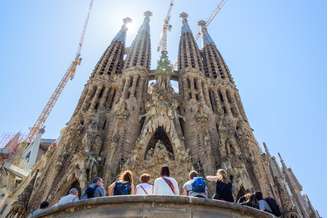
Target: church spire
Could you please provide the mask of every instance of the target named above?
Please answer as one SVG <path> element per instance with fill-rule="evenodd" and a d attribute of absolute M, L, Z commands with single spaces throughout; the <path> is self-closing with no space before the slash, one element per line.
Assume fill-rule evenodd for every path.
<path fill-rule="evenodd" d="M 263 142 L 263 146 L 265 150 L 265 152 L 270 158 L 271 156 L 271 155 L 267 146 L 265 142 Z"/>
<path fill-rule="evenodd" d="M 150 28 L 149 24 L 150 20 L 150 16 L 152 16 L 152 12 L 148 11 L 147 10 L 144 14 L 145 17 L 143 23 L 139 29 L 137 35 L 133 41 L 131 46 L 128 52 L 127 57 L 125 64 L 125 69 L 138 66 L 140 67 L 144 67 L 148 69 L 150 68 L 151 49 L 150 38 Z"/>
<path fill-rule="evenodd" d="M 279 152 L 278 154 L 279 158 L 283 169 L 287 169 L 287 167 L 281 155 L 280 154 Z"/>
<path fill-rule="evenodd" d="M 222 56 L 208 32 L 206 22 L 203 20 L 197 22 L 201 29 L 201 33 L 203 42 L 203 46 L 202 51 L 203 49 L 204 69 L 205 75 L 211 78 L 215 79 L 228 80 L 232 83 L 234 83 L 232 77 L 228 68 L 224 61 L 223 57 Z"/>
<path fill-rule="evenodd" d="M 187 21 L 188 15 L 187 13 L 183 12 L 179 15 L 182 19 L 182 24 L 180 40 L 179 48 L 178 61 L 178 66 L 179 70 L 189 67 L 195 68 L 201 70 L 203 69 L 203 66 L 200 52 L 197 45 Z"/>
<path fill-rule="evenodd" d="M 96 75 L 107 75 L 109 76 L 115 74 L 120 74 L 122 70 L 123 64 L 123 58 L 125 50 L 125 44 L 127 28 L 127 23 L 131 23 L 132 19 L 128 17 L 123 19 L 123 24 L 120 30 L 116 35 L 111 42 L 111 43 L 102 56 L 98 62 L 93 73 L 91 77 L 93 77 Z"/>

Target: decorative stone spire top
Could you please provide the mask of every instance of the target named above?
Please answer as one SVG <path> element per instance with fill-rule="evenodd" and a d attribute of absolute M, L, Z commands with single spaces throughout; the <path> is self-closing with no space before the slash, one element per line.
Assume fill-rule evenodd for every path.
<path fill-rule="evenodd" d="M 183 12 L 179 15 L 182 19 L 182 24 L 180 40 L 178 59 L 178 67 L 179 69 L 183 69 L 189 67 L 193 68 L 198 69 L 201 71 L 203 70 L 203 65 L 201 55 L 198 47 L 195 40 L 192 32 L 188 24 L 188 14 L 184 12 Z"/>
<path fill-rule="evenodd" d="M 180 12 L 180 17 L 184 20 L 182 21 L 187 21 L 188 15 L 186 12 L 182 12 L 181 14 Z"/>
<path fill-rule="evenodd" d="M 124 63 L 123 59 L 125 51 L 125 47 L 126 35 L 128 29 L 127 26 L 128 23 L 132 22 L 132 18 L 127 17 L 123 19 L 123 24 L 118 32 L 115 36 L 106 50 L 103 54 L 101 58 L 98 62 L 93 73 L 92 73 L 91 77 L 98 76 L 120 74 L 122 73 L 123 63 Z"/>
<path fill-rule="evenodd" d="M 114 38 L 112 42 L 114 42 L 118 41 L 124 43 L 125 43 L 126 34 L 128 27 L 127 29 L 127 24 L 133 21 L 132 20 L 132 19 L 128 17 L 127 17 L 123 19 L 123 24 L 120 31 L 117 34 Z"/>
<path fill-rule="evenodd" d="M 152 16 L 152 12 L 150 11 L 145 11 L 144 14 L 145 17 L 149 19 L 150 16 Z"/>
<path fill-rule="evenodd" d="M 137 35 L 133 41 L 131 46 L 128 52 L 127 57 L 125 64 L 125 69 L 138 66 L 141 67 L 146 67 L 148 70 L 150 66 L 150 34 L 150 28 L 149 24 L 150 20 L 150 16 L 152 16 L 152 12 L 148 11 L 144 12 L 145 17 L 143 23 L 139 29 Z"/>
<path fill-rule="evenodd" d="M 198 23 L 198 25 L 199 25 L 201 29 L 201 33 L 203 41 L 203 46 L 210 44 L 216 45 L 215 44 L 214 42 L 208 33 L 207 28 L 206 21 L 202 20 L 201 19 Z"/>
<path fill-rule="evenodd" d="M 187 18 L 188 18 L 188 14 L 186 12 L 182 12 L 180 15 L 180 16 L 182 19 L 182 24 L 183 22 L 182 29 L 182 33 L 186 33 L 187 32 L 192 33 L 192 32 L 189 26 Z"/>
<path fill-rule="evenodd" d="M 203 51 L 204 71 L 205 75 L 213 79 L 229 80 L 233 85 L 235 83 L 234 82 L 229 70 L 222 56 L 214 42 L 208 32 L 207 25 L 205 21 L 201 19 L 198 23 L 199 27 L 200 25 L 201 30 L 200 30 L 203 42 L 203 46 L 202 51 Z"/>

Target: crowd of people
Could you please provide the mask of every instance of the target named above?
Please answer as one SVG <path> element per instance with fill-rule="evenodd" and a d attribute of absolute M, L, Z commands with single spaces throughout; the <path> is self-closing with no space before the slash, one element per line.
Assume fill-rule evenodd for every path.
<path fill-rule="evenodd" d="M 96 177 L 87 187 L 81 197 L 81 200 L 99 197 L 125 195 L 157 195 L 176 196 L 180 195 L 180 191 L 178 183 L 174 178 L 170 176 L 170 171 L 168 166 L 163 166 L 160 173 L 160 177 L 156 178 L 153 184 L 150 183 L 151 177 L 149 174 L 145 173 L 140 176 L 140 183 L 136 185 L 132 171 L 127 170 L 120 174 L 116 181 L 109 185 L 106 191 L 102 177 Z M 230 202 L 235 202 L 242 205 L 254 208 L 271 213 L 279 217 L 281 215 L 279 207 L 274 199 L 270 197 L 264 198 L 261 192 L 256 192 L 254 193 L 248 192 L 244 195 L 235 201 L 232 192 L 232 182 L 233 178 L 231 175 L 228 179 L 228 173 L 222 169 L 218 169 L 216 175 L 211 175 L 204 177 L 200 176 L 198 172 L 194 170 L 189 173 L 188 181 L 183 184 L 181 191 L 181 195 L 202 198 L 209 198 L 207 182 L 216 182 L 216 191 L 212 198 L 215 200 L 220 200 Z M 72 202 L 79 201 L 79 192 L 77 188 L 72 188 L 67 195 L 63 196 L 55 205 L 56 206 Z M 44 204 L 48 202 L 43 202 Z"/>

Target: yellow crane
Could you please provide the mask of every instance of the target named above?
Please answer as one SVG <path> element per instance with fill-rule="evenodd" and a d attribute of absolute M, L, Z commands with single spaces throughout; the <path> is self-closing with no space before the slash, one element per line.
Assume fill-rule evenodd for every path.
<path fill-rule="evenodd" d="M 59 97 L 66 85 L 69 80 L 72 80 L 76 72 L 77 66 L 80 65 L 82 59 L 81 58 L 81 50 L 83 45 L 86 32 L 91 12 L 94 0 L 91 0 L 89 4 L 88 12 L 84 24 L 77 50 L 76 55 L 74 59 L 61 80 L 52 94 L 50 98 L 37 119 L 30 131 L 25 141 L 29 143 L 32 143 L 35 138 L 40 132 L 44 131 L 44 125 L 48 117 Z"/>

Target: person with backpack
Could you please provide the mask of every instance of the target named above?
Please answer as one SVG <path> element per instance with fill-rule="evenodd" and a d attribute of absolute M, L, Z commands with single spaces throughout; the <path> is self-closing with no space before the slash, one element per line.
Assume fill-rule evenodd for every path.
<path fill-rule="evenodd" d="M 149 183 L 150 177 L 150 175 L 146 173 L 145 173 L 141 175 L 140 178 L 141 183 L 136 186 L 136 195 L 151 195 L 152 193 L 153 185 Z"/>
<path fill-rule="evenodd" d="M 100 177 L 96 177 L 90 185 L 88 185 L 88 186 L 81 198 L 82 199 L 88 199 L 98 197 L 102 197 L 106 195 L 106 192 L 104 186 L 103 179 Z"/>
<path fill-rule="evenodd" d="M 192 170 L 189 174 L 189 181 L 186 182 L 183 186 L 183 193 L 181 194 L 194 197 L 204 198 L 207 198 L 208 194 L 208 190 L 206 182 L 204 178 L 199 176 L 198 172 L 194 170 Z"/>
<path fill-rule="evenodd" d="M 219 169 L 218 171 L 217 169 L 217 174 L 214 176 L 206 176 L 206 178 L 208 181 L 212 181 L 216 182 L 216 192 L 213 198 L 213 199 L 218 200 L 222 200 L 230 202 L 234 202 L 234 199 L 232 193 L 232 182 L 233 178 L 234 177 L 230 176 L 230 182 L 227 177 L 227 172 L 223 169 Z"/>
<path fill-rule="evenodd" d="M 280 208 L 274 198 L 268 197 L 264 199 L 263 196 L 262 192 L 255 192 L 254 194 L 256 199 L 258 202 L 259 208 L 260 210 L 268 212 L 273 214 L 278 217 L 282 216 L 281 215 Z"/>
<path fill-rule="evenodd" d="M 179 195 L 180 193 L 179 187 L 177 182 L 174 178 L 170 177 L 170 171 L 168 166 L 163 166 L 161 169 L 160 177 L 154 180 L 153 193 L 155 195 L 168 195 L 172 196 Z"/>
<path fill-rule="evenodd" d="M 108 195 L 111 196 L 124 195 L 128 195 L 135 194 L 135 188 L 133 178 L 133 173 L 129 170 L 125 170 L 127 171 L 122 172 L 119 177 L 117 181 L 113 182 L 108 188 Z"/>

